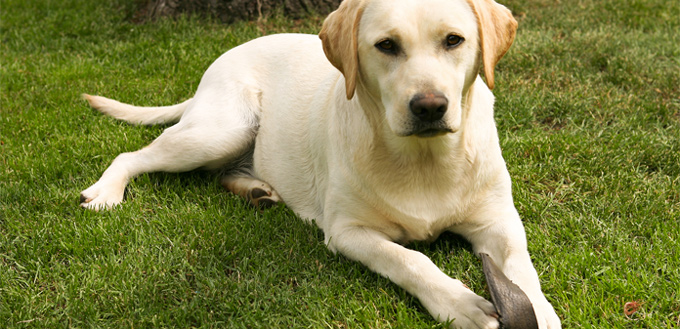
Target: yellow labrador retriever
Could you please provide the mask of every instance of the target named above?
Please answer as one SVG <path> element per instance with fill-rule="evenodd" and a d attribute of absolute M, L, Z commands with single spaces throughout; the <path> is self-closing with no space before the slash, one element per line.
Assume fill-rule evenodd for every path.
<path fill-rule="evenodd" d="M 230 50 L 213 63 L 203 77 L 193 98 L 179 105 L 155 108 L 136 107 L 98 96 L 83 96 L 99 111 L 131 123 L 152 124 L 178 121 L 146 148 L 118 156 L 95 184 L 81 193 L 82 207 L 93 209 L 110 208 L 122 202 L 126 183 L 139 173 L 159 171 L 179 172 L 200 168 L 235 167 L 223 181 L 226 188 L 260 206 L 283 201 L 301 217 L 315 221 L 323 231 L 328 247 L 388 278 L 418 298 L 433 317 L 461 328 L 497 328 L 499 324 L 492 304 L 442 272 L 427 256 L 402 246 L 412 240 L 432 240 L 446 230 L 460 234 L 470 241 L 476 253 L 489 253 L 505 274 L 525 291 L 532 302 L 540 328 L 560 328 L 560 320 L 541 291 L 539 280 L 528 253 L 525 233 L 511 196 L 511 181 L 501 154 L 493 114 L 494 67 L 513 42 L 517 24 L 508 9 L 490 0 L 346 0 L 325 21 L 319 36 L 292 34 L 265 36 Z M 478 75 L 483 68 L 487 84 Z"/>

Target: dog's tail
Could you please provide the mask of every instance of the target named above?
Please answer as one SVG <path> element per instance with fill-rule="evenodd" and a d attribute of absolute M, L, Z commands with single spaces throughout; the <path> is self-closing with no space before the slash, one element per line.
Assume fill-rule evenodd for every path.
<path fill-rule="evenodd" d="M 150 125 L 156 124 L 171 123 L 178 121 L 193 99 L 190 99 L 182 103 L 170 106 L 158 107 L 140 107 L 123 103 L 103 97 L 84 94 L 81 96 L 89 102 L 90 106 L 104 114 L 111 116 L 117 119 L 123 120 L 133 124 Z"/>

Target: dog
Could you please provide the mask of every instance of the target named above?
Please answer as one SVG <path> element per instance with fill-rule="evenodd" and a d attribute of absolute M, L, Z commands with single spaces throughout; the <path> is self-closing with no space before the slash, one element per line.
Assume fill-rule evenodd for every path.
<path fill-rule="evenodd" d="M 320 35 L 282 34 L 261 37 L 227 51 L 207 69 L 193 98 L 180 104 L 166 107 L 137 107 L 98 96 L 83 95 L 92 107 L 107 115 L 136 124 L 175 123 L 144 149 L 119 155 L 96 183 L 81 193 L 81 207 L 98 210 L 109 209 L 121 203 L 129 180 L 140 173 L 161 171 L 179 172 L 202 168 L 232 168 L 222 182 L 227 189 L 260 207 L 283 202 L 302 218 L 315 222 L 323 231 L 328 248 L 362 264 L 389 279 L 419 299 L 423 306 L 439 321 L 451 321 L 455 328 L 499 328 L 499 321 L 493 305 L 441 271 L 427 256 L 403 246 L 411 241 L 431 241 L 447 230 L 468 239 L 476 254 L 485 253 L 491 256 L 507 276 L 526 292 L 531 300 L 540 328 L 561 328 L 560 320 L 542 292 L 528 252 L 525 232 L 511 195 L 511 180 L 501 153 L 493 112 L 494 68 L 512 44 L 518 26 L 509 9 L 491 0 L 346 0 L 324 20 Z"/>

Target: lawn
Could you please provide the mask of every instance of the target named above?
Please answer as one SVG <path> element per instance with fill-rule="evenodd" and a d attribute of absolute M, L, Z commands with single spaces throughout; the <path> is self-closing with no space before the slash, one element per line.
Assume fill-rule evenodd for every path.
<path fill-rule="evenodd" d="M 136 0 L 0 0 L 0 328 L 224 328 L 440 328 L 417 301 L 386 279 L 326 250 L 321 232 L 283 207 L 258 212 L 220 187 L 217 173 L 199 171 L 180 174 L 144 174 L 130 183 L 123 206 L 111 212 L 91 212 L 78 207 L 79 192 L 94 182 L 117 154 L 141 148 L 153 140 L 165 127 L 138 127 L 118 122 L 89 109 L 79 95 L 84 91 L 142 105 L 174 104 L 191 96 L 207 66 L 225 50 L 261 35 L 282 32 L 318 32 L 323 17 L 293 21 L 275 16 L 259 22 L 226 24 L 193 17 L 134 24 Z M 680 328 L 680 18 L 680 0 L 507 0 L 520 24 L 516 42 L 496 70 L 496 117 L 503 150 L 513 181 L 515 202 L 526 226 L 529 247 L 546 294 L 567 328 Z M 434 243 L 411 245 L 432 258 L 444 271 L 487 297 L 480 262 L 471 253 L 467 242 L 445 235 Z"/>

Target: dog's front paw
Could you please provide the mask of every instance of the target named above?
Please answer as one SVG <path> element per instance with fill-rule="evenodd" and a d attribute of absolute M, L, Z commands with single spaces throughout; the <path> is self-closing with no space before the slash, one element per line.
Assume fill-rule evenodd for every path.
<path fill-rule="evenodd" d="M 436 296 L 429 296 L 432 298 L 423 298 L 421 300 L 430 313 L 436 318 L 441 321 L 446 321 L 453 320 L 451 324 L 452 328 L 467 329 L 495 329 L 499 328 L 498 316 L 492 303 L 477 295 L 473 292 L 465 287 L 460 281 L 452 279 L 447 288 L 436 292 Z"/>
<path fill-rule="evenodd" d="M 84 208 L 95 210 L 110 209 L 122 202 L 124 194 L 124 186 L 121 188 L 114 186 L 107 186 L 101 182 L 98 182 L 82 192 L 80 196 L 80 206 Z"/>
<path fill-rule="evenodd" d="M 561 321 L 550 303 L 541 295 L 541 298 L 532 302 L 534 310 L 540 329 L 561 329 Z"/>

